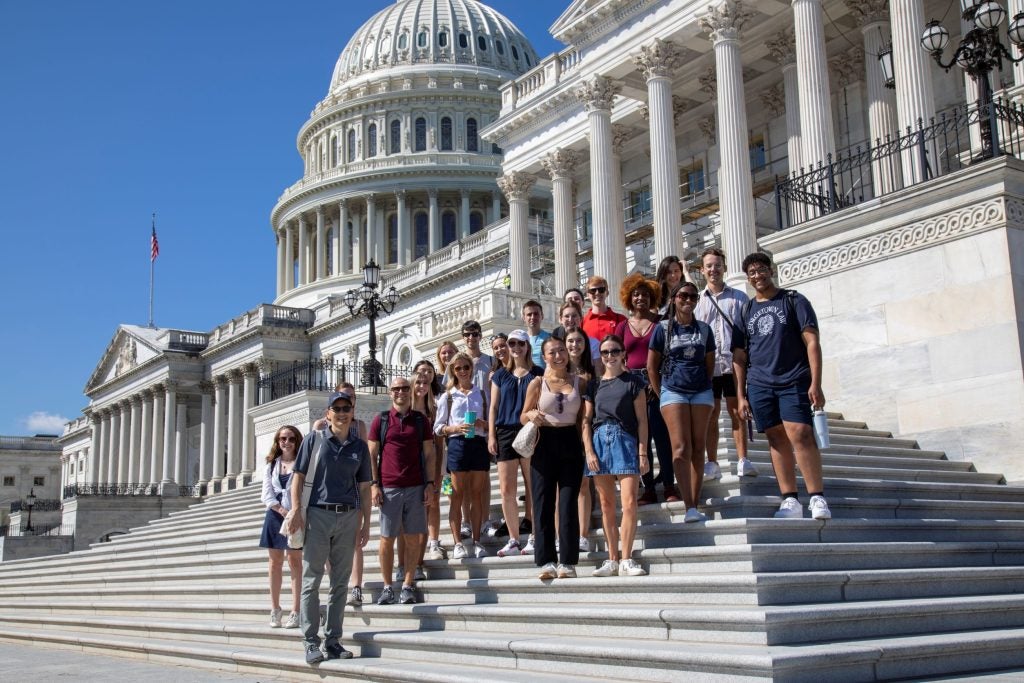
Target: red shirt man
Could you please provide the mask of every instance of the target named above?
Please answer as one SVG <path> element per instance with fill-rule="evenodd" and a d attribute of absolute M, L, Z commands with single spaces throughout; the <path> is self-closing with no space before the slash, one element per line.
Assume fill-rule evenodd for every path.
<path fill-rule="evenodd" d="M 599 342 L 606 336 L 613 333 L 618 324 L 625 321 L 626 317 L 607 306 L 608 284 L 603 277 L 595 275 L 588 280 L 587 287 L 587 295 L 591 302 L 591 309 L 583 316 L 582 328 L 589 337 Z"/>

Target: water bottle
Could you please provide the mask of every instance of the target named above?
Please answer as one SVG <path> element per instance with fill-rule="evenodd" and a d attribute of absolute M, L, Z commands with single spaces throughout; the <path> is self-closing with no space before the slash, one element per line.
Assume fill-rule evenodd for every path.
<path fill-rule="evenodd" d="M 469 431 L 465 433 L 464 437 L 468 439 L 475 437 L 475 431 L 476 411 L 467 411 L 465 414 L 465 424 L 470 425 Z"/>
<path fill-rule="evenodd" d="M 818 447 L 822 449 L 830 447 L 830 441 L 827 415 L 824 410 L 819 409 L 814 411 L 813 416 L 813 427 L 815 439 Z"/>
<path fill-rule="evenodd" d="M 752 418 L 747 418 L 745 421 L 746 429 L 746 433 L 748 442 L 754 441 L 754 424 Z"/>
<path fill-rule="evenodd" d="M 451 496 L 453 489 L 452 479 L 450 474 L 447 472 L 442 480 L 441 489 L 441 493 L 447 496 Z"/>

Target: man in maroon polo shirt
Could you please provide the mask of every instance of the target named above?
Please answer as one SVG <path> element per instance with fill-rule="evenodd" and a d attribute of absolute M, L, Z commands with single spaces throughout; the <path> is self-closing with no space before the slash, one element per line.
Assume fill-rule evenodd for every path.
<path fill-rule="evenodd" d="M 591 302 L 591 309 L 583 316 L 582 327 L 587 336 L 599 343 L 608 335 L 613 333 L 618 324 L 626 320 L 625 316 L 612 310 L 607 304 L 608 290 L 608 283 L 604 278 L 598 275 L 594 275 L 587 281 L 587 295 Z"/>
<path fill-rule="evenodd" d="M 394 561 L 394 541 L 401 532 L 405 554 L 400 563 L 405 568 L 404 580 L 399 599 L 399 603 L 406 604 L 417 602 L 414 590 L 415 571 L 426 532 L 426 506 L 437 504 L 433 495 L 435 482 L 428 479 L 435 457 L 431 425 L 423 414 L 412 410 L 411 384 L 407 378 L 397 378 L 391 384 L 392 409 L 373 418 L 368 435 L 368 445 L 373 478 L 371 486 L 373 504 L 380 509 L 380 534 L 379 559 L 384 585 L 378 605 L 393 604 L 396 598 L 391 584 Z"/>

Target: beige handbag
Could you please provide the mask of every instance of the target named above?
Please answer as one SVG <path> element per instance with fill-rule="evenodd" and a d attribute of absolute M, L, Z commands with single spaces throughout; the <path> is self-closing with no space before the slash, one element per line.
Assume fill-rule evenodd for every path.
<path fill-rule="evenodd" d="M 518 432 L 512 444 L 512 448 L 524 459 L 530 458 L 533 454 L 539 438 L 539 428 L 532 422 L 528 422 Z"/>

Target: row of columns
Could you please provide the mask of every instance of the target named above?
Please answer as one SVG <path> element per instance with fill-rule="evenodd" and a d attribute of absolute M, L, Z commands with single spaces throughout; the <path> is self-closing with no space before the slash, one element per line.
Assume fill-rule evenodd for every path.
<path fill-rule="evenodd" d="M 65 453 L 61 461 L 61 492 L 68 484 L 88 483 L 88 475 L 87 470 L 89 466 L 91 447 L 86 447 L 70 453 Z"/>
<path fill-rule="evenodd" d="M 336 204 L 316 206 L 314 222 L 309 221 L 306 214 L 281 220 L 276 233 L 277 247 L 277 296 L 291 290 L 329 277 L 357 274 L 370 258 L 380 264 L 388 263 L 386 220 L 389 213 L 397 213 L 397 265 L 404 266 L 413 261 L 415 244 L 410 197 L 413 191 L 401 189 L 391 193 L 369 193 L 363 196 L 341 199 Z M 427 189 L 428 247 L 432 253 L 442 247 L 440 196 L 437 189 Z M 460 189 L 456 220 L 458 239 L 470 235 L 472 191 Z M 487 223 L 499 220 L 501 213 L 501 195 L 491 191 Z"/>

